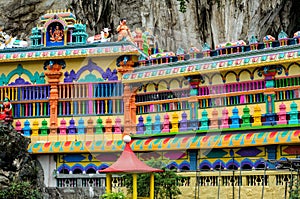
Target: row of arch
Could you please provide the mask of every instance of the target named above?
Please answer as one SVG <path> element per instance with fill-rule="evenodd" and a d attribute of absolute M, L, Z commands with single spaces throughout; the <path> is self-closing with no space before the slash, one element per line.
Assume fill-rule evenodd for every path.
<path fill-rule="evenodd" d="M 202 77 L 206 83 L 211 85 L 213 82 L 215 78 L 219 78 L 220 82 L 217 83 L 224 83 L 228 82 L 227 78 L 231 78 L 228 76 L 234 76 L 236 82 L 238 82 L 241 80 L 241 76 L 243 75 L 249 77 L 249 79 L 244 79 L 247 80 L 254 80 L 255 78 L 255 74 L 259 72 L 263 68 L 258 67 L 251 71 L 248 69 L 243 69 L 238 72 L 233 71 L 229 71 L 224 74 L 220 73 L 214 73 L 210 75 L 206 74 L 201 74 Z M 162 90 L 158 88 L 163 88 L 163 90 L 168 90 L 171 88 L 171 85 L 178 85 L 178 88 L 182 89 L 181 88 L 188 85 L 188 81 L 187 78 L 176 78 L 168 80 L 162 78 L 162 79 L 157 82 L 156 82 L 151 81 L 144 84 L 139 85 L 140 91 L 146 92 L 152 89 L 149 87 L 154 87 L 154 91 Z M 281 68 L 284 72 L 285 76 L 288 76 L 290 70 L 292 66 L 296 66 L 300 67 L 300 64 L 296 63 L 292 63 L 286 67 L 282 65 L 279 65 L 275 67 Z"/>
<path fill-rule="evenodd" d="M 264 169 L 266 165 L 268 168 L 268 164 L 264 162 L 266 161 L 260 159 L 255 161 L 251 161 L 251 160 L 246 158 L 240 162 L 231 159 L 226 162 L 222 160 L 217 160 L 214 162 L 209 162 L 208 160 L 204 160 L 198 165 L 198 169 L 203 170 L 201 171 L 218 170 L 221 168 L 221 170 L 232 170 L 232 169 L 236 170 L 241 169 L 241 170 Z M 70 166 L 66 164 L 62 164 L 57 170 L 58 174 L 93 174 L 98 173 L 99 170 L 102 170 L 110 166 L 107 164 L 102 164 L 99 166 L 94 165 L 96 164 L 90 164 L 86 166 L 85 166 L 78 164 L 73 165 L 75 166 Z M 174 161 L 167 165 L 167 168 L 177 170 L 183 171 L 187 171 L 191 170 L 191 166 L 189 161 L 183 161 L 180 163 Z"/>

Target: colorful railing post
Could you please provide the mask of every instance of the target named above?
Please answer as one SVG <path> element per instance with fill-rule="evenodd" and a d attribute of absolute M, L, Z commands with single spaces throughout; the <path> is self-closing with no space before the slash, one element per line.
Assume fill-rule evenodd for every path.
<path fill-rule="evenodd" d="M 86 133 L 86 134 L 91 135 L 95 134 L 94 133 L 94 126 L 93 121 L 90 117 L 87 122 Z"/>
<path fill-rule="evenodd" d="M 259 105 L 256 105 L 254 108 L 254 113 L 253 115 L 254 121 L 252 125 L 253 126 L 260 126 L 262 125 L 261 120 L 261 115 L 262 117 L 261 110 L 261 109 Z"/>
<path fill-rule="evenodd" d="M 32 129 L 32 136 L 38 136 L 39 134 L 39 124 L 38 120 L 34 120 L 33 122 Z"/>
<path fill-rule="evenodd" d="M 170 132 L 179 132 L 178 126 L 179 120 L 178 119 L 178 115 L 175 111 L 172 115 L 172 121 L 171 119 L 172 129 L 171 128 Z"/>
<path fill-rule="evenodd" d="M 97 120 L 97 125 L 96 123 L 95 130 L 96 130 L 95 134 L 103 134 L 103 127 L 104 127 L 102 119 L 99 117 Z"/>
<path fill-rule="evenodd" d="M 290 106 L 290 110 L 289 115 L 290 115 L 290 119 L 288 123 L 289 124 L 297 124 L 299 123 L 298 116 L 297 104 L 293 101 Z"/>
<path fill-rule="evenodd" d="M 105 130 L 105 134 L 112 134 L 112 120 L 109 118 L 107 118 L 106 121 Z"/>
<path fill-rule="evenodd" d="M 78 120 L 77 133 L 77 134 L 81 135 L 79 134 L 84 134 L 85 132 L 85 127 L 83 118 L 81 118 Z"/>
<path fill-rule="evenodd" d="M 74 121 L 73 117 L 69 122 L 68 130 L 68 134 L 71 135 L 75 135 L 76 133 L 75 119 Z"/>
<path fill-rule="evenodd" d="M 138 119 L 137 130 L 137 134 L 144 134 L 144 126 L 145 126 L 143 122 L 144 120 L 142 116 L 141 115 Z"/>
<path fill-rule="evenodd" d="M 278 115 L 278 119 L 277 124 L 287 124 L 286 115 L 287 114 L 286 111 L 286 107 L 284 103 L 282 103 L 279 105 L 279 109 L 280 111 L 276 114 Z"/>
<path fill-rule="evenodd" d="M 23 132 L 24 136 L 30 136 L 30 130 L 31 132 L 30 123 L 27 119 L 24 123 Z"/>
<path fill-rule="evenodd" d="M 40 129 L 41 131 L 41 135 L 44 136 L 48 135 L 48 129 L 49 129 L 47 125 L 48 125 L 48 123 L 45 119 L 42 121 L 42 125 Z"/>
<path fill-rule="evenodd" d="M 208 123 L 209 119 L 208 118 L 208 114 L 206 110 L 203 110 L 202 114 L 202 118 L 200 119 L 201 125 L 200 130 L 208 130 L 209 128 Z"/>
<path fill-rule="evenodd" d="M 215 108 L 212 112 L 212 118 L 210 120 L 210 129 L 218 129 L 219 125 L 218 127 L 218 112 Z"/>
<path fill-rule="evenodd" d="M 229 109 L 224 108 L 222 111 L 222 123 L 220 127 L 221 128 L 229 128 L 228 121 L 229 121 L 228 110 Z"/>
<path fill-rule="evenodd" d="M 18 120 L 15 125 L 15 130 L 19 133 L 21 134 L 22 133 L 21 122 Z"/>
<path fill-rule="evenodd" d="M 240 126 L 239 122 L 240 116 L 239 118 L 238 112 L 239 112 L 237 107 L 234 107 L 232 111 L 232 115 L 233 114 L 231 117 L 232 123 L 230 126 L 230 128 L 239 128 Z"/>
<path fill-rule="evenodd" d="M 180 122 L 180 127 L 179 131 L 182 132 L 184 132 L 188 130 L 188 124 L 187 115 L 184 111 L 182 114 L 182 120 Z"/>
<path fill-rule="evenodd" d="M 167 112 L 164 116 L 163 128 L 161 132 L 170 132 L 169 125 L 170 125 L 169 116 Z"/>
<path fill-rule="evenodd" d="M 160 116 L 157 114 L 155 117 L 155 122 L 153 126 L 154 126 L 153 133 L 156 134 L 160 133 L 161 131 L 161 127 Z"/>
<path fill-rule="evenodd" d="M 62 135 L 66 135 L 67 133 L 67 129 L 66 122 L 63 118 L 60 123 L 60 125 L 59 130 L 60 130 L 59 134 Z"/>
<path fill-rule="evenodd" d="M 91 118 L 89 118 L 87 122 L 86 130 L 85 139 L 87 141 L 93 141 L 95 140 L 94 135 L 94 128 L 93 119 Z"/>
<path fill-rule="evenodd" d="M 122 134 L 121 127 L 121 120 L 118 116 L 115 120 L 114 130 L 114 134 Z"/>
<path fill-rule="evenodd" d="M 250 110 L 246 105 L 243 109 L 243 110 L 244 115 L 243 113 L 242 118 L 243 124 L 242 122 L 241 127 L 251 127 L 251 124 L 250 117 L 251 119 Z"/>
<path fill-rule="evenodd" d="M 146 118 L 146 122 L 145 127 L 146 130 L 145 130 L 144 134 L 152 134 L 152 119 L 150 115 L 149 114 Z"/>

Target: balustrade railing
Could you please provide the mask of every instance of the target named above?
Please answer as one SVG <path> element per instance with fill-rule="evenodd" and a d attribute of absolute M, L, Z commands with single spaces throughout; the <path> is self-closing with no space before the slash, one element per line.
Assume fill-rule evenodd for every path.
<path fill-rule="evenodd" d="M 59 89 L 59 100 L 58 107 L 59 115 L 63 116 L 82 115 L 93 115 L 116 114 L 123 114 L 124 111 L 123 106 L 123 85 L 119 82 L 83 83 L 59 84 L 58 91 Z"/>
<path fill-rule="evenodd" d="M 104 174 L 94 174 L 90 175 L 88 174 L 84 175 L 78 174 L 59 174 L 56 178 L 57 183 L 57 187 L 63 188 L 86 187 L 98 187 L 103 188 L 106 186 L 106 182 L 105 180 L 106 178 Z"/>

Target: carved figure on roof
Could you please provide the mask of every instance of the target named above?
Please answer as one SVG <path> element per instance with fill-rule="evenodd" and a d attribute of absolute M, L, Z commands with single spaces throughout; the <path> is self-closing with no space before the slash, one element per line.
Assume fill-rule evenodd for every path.
<path fill-rule="evenodd" d="M 28 46 L 28 42 L 20 40 L 17 40 L 16 37 L 13 37 L 7 34 L 1 30 L 0 31 L 0 49 L 9 48 L 26 47 Z"/>
<path fill-rule="evenodd" d="M 101 33 L 88 38 L 87 41 L 89 43 L 105 42 L 109 42 L 110 40 L 110 32 L 109 34 L 110 29 L 108 28 L 104 28 L 102 32 L 101 30 Z"/>
<path fill-rule="evenodd" d="M 58 25 L 57 25 L 54 31 L 53 31 L 51 26 L 49 31 L 50 35 L 50 40 L 53 42 L 59 42 L 63 40 L 63 29 L 62 31 Z"/>
<path fill-rule="evenodd" d="M 123 18 L 120 20 L 120 24 L 117 28 L 118 36 L 118 40 L 116 41 L 128 40 L 132 40 L 132 38 L 130 30 L 127 26 L 126 24 L 126 20 L 127 19 Z"/>

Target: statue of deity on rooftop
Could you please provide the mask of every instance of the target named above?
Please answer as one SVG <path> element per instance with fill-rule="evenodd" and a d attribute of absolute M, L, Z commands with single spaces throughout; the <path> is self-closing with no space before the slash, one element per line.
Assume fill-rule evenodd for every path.
<path fill-rule="evenodd" d="M 52 29 L 52 27 L 51 27 L 49 32 L 50 36 L 50 40 L 53 42 L 61 42 L 63 39 L 63 29 L 62 31 L 58 25 L 57 25 L 54 31 Z"/>

